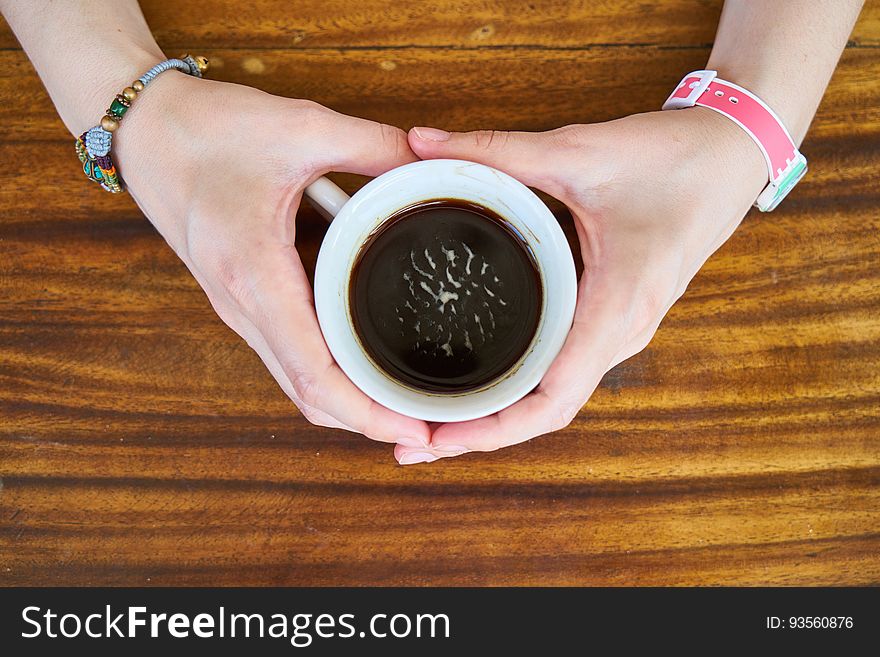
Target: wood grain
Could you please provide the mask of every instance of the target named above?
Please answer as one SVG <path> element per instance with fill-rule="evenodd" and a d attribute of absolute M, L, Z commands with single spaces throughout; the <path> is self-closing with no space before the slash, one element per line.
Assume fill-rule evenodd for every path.
<path fill-rule="evenodd" d="M 297 50 L 318 48 L 379 50 L 407 46 L 468 49 L 540 47 L 546 49 L 579 49 L 595 46 L 620 46 L 626 48 L 638 43 L 666 46 L 705 46 L 713 40 L 722 3 L 717 0 L 666 0 L 657 3 L 640 0 L 475 0 L 390 2 L 385 0 L 298 0 L 295 4 L 285 0 L 265 0 L 235 4 L 232 10 L 227 0 L 201 0 L 192 11 L 181 11 L 179 6 L 164 0 L 141 0 L 143 11 L 160 45 L 172 51 L 211 48 L 279 48 Z M 880 3 L 869 1 L 851 38 L 857 45 L 878 45 L 880 30 Z M 0 30 L 0 48 L 16 47 L 15 37 L 4 25 Z"/>
<path fill-rule="evenodd" d="M 346 434 L 310 426 L 300 417 L 247 346 L 224 327 L 187 271 L 127 197 L 112 197 L 82 182 L 68 137 L 28 63 L 4 25 L 0 33 L 0 162 L 0 573 L 0 584 L 221 584 L 880 584 L 880 17 L 878 3 L 868 3 L 805 144 L 812 172 L 773 215 L 752 215 L 697 277 L 645 352 L 614 369 L 569 429 L 514 448 L 411 468 L 397 467 L 386 447 Z M 335 1 L 291 3 L 264 1 L 231 7 L 215 0 L 201 2 L 198 14 L 173 11 L 165 2 L 145 2 L 145 12 L 165 49 L 203 49 L 218 65 L 211 75 L 281 94 L 305 96 L 344 111 L 406 127 L 424 122 L 459 129 L 494 127 L 538 130 L 573 122 L 597 121 L 657 107 L 682 71 L 704 64 L 721 3 L 501 2 L 392 3 Z M 297 244 L 310 270 L 325 228 L 313 212 L 301 210 Z M 33 176 L 34 153 L 39 153 L 45 175 Z M 353 190 L 363 179 L 343 175 L 341 184 Z M 550 201 L 570 235 L 565 209 Z"/>

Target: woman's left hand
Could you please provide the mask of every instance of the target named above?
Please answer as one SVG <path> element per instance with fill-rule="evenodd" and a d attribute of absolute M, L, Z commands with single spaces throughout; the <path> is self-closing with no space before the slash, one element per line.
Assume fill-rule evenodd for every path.
<path fill-rule="evenodd" d="M 493 166 L 563 201 L 573 213 L 584 264 L 573 325 L 564 347 L 537 388 L 519 402 L 487 418 L 435 427 L 429 450 L 398 445 L 394 453 L 401 464 L 425 462 L 470 451 L 491 451 L 566 427 L 585 404 L 606 372 L 645 348 L 665 315 L 710 255 L 730 237 L 766 183 L 768 175 L 760 151 L 747 134 L 728 119 L 705 108 L 639 114 L 602 124 L 573 125 L 543 133 L 505 132 L 446 133 L 435 129 L 415 128 L 408 135 L 412 150 L 422 158 L 460 158 Z"/>

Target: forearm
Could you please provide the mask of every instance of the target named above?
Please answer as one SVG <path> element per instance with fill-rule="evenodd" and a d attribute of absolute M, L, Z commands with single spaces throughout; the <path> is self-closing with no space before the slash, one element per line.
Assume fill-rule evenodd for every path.
<path fill-rule="evenodd" d="M 145 71 L 165 57 L 152 36 L 136 0 L 60 2 L 49 0 L 0 0 L 0 9 L 44 83 L 63 121 L 72 134 L 78 135 L 98 122 L 115 94 Z"/>
<path fill-rule="evenodd" d="M 785 2 L 745 0 L 726 0 L 707 68 L 719 71 L 719 77 L 740 85 L 758 95 L 780 116 L 796 143 L 800 143 L 805 135 L 860 11 L 864 0 L 789 0 Z"/>

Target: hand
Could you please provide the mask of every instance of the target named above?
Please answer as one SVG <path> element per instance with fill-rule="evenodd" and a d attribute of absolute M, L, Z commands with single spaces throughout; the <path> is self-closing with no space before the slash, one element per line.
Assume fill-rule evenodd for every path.
<path fill-rule="evenodd" d="M 416 159 L 407 145 L 406 134 L 396 128 L 338 114 L 315 103 L 272 96 L 252 88 L 192 78 L 174 72 L 159 76 L 136 102 L 114 140 L 114 155 L 131 195 L 202 286 L 218 315 L 257 352 L 272 374 L 307 419 L 315 424 L 360 432 L 375 440 L 417 446 L 427 444 L 430 434 L 425 422 L 399 415 L 369 399 L 347 379 L 331 357 L 318 327 L 310 285 L 295 247 L 295 216 L 305 187 L 327 171 L 343 171 L 373 176 Z"/>
<path fill-rule="evenodd" d="M 569 126 L 544 133 L 479 132 L 451 134 L 418 127 L 408 133 L 412 150 L 422 158 L 459 158 L 491 165 L 563 201 L 573 214 L 584 264 L 573 325 L 564 347 L 537 389 L 515 404 L 492 416 L 467 422 L 441 425 L 433 431 L 431 450 L 398 446 L 394 453 L 402 464 L 428 461 L 473 450 L 490 451 L 568 426 L 608 370 L 645 348 L 666 313 L 710 255 L 730 237 L 766 183 L 766 168 L 759 149 L 737 125 L 705 107 L 636 115 L 602 124 Z"/>

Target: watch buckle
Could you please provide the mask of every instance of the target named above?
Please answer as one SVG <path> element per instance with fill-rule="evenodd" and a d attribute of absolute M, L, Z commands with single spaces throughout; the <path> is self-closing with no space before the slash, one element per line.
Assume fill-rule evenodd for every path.
<path fill-rule="evenodd" d="M 711 83 L 717 76 L 717 72 L 713 70 L 705 70 L 701 71 L 696 71 L 685 76 L 673 91 L 662 106 L 661 110 L 678 109 L 693 107 L 698 99 L 708 88 Z M 695 77 L 699 79 L 690 83 L 690 91 L 686 97 L 673 97 L 682 87 L 687 81 Z"/>

